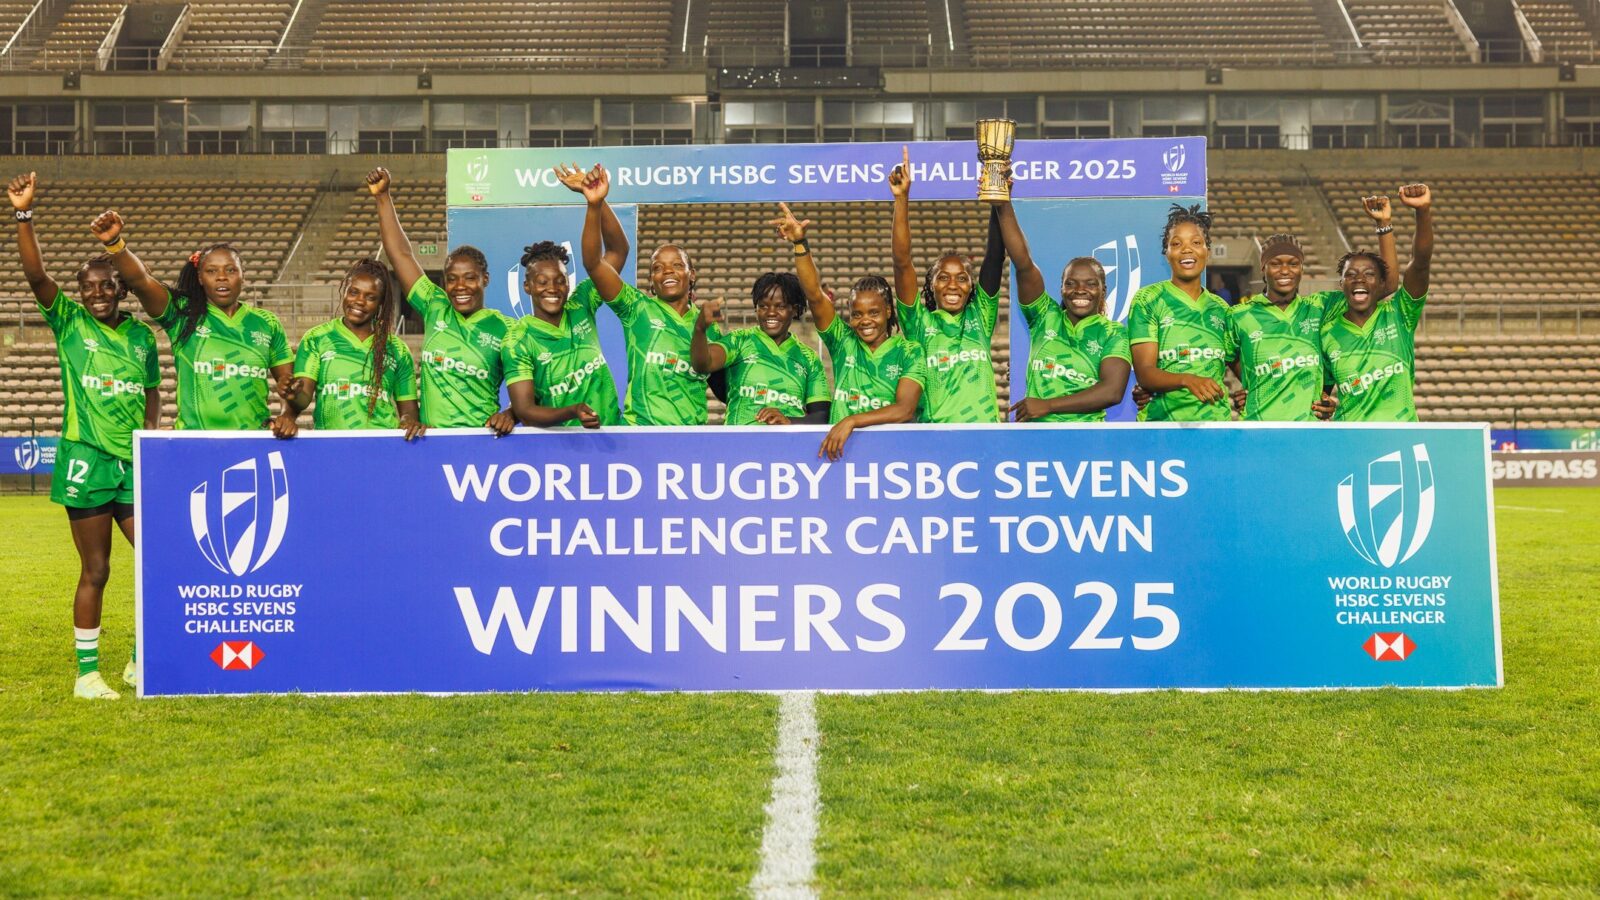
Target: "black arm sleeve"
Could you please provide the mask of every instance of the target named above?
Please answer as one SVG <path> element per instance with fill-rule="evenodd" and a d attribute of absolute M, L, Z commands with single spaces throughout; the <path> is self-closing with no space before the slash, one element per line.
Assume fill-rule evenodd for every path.
<path fill-rule="evenodd" d="M 986 247 L 979 274 L 979 286 L 990 295 L 997 295 L 1001 284 L 1006 258 L 1004 244 L 1000 229 L 998 206 L 991 206 Z"/>

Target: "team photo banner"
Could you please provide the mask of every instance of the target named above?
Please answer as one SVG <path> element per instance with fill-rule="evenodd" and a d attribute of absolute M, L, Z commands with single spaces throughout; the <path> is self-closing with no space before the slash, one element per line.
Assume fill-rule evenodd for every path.
<path fill-rule="evenodd" d="M 1484 428 L 1465 426 L 1110 426 L 904 426 L 856 432 L 839 463 L 816 458 L 823 428 L 552 429 L 495 439 L 484 431 L 435 431 L 411 445 L 392 435 L 321 434 L 284 441 L 247 433 L 140 432 L 136 440 L 138 654 L 140 695 L 474 691 L 1054 689 L 1452 687 L 1501 685 L 1496 582 Z"/>
<path fill-rule="evenodd" d="M 52 474 L 57 448 L 58 438 L 52 437 L 0 438 L 0 474 L 22 474 L 47 475 Z"/>
<path fill-rule="evenodd" d="M 556 164 L 605 165 L 611 174 L 610 203 L 855 201 L 890 200 L 886 180 L 891 169 L 901 162 L 903 142 L 763 145 L 710 145 L 550 148 L 452 149 L 447 153 L 447 203 L 451 206 L 582 204 L 582 198 L 559 183 L 551 170 Z M 1199 137 L 1078 140 L 1018 140 L 1013 151 L 1014 197 L 1026 198 L 1205 196 L 1206 179 L 1205 140 Z M 911 143 L 913 194 L 915 200 L 975 200 L 980 167 L 975 141 L 927 141 Z"/>

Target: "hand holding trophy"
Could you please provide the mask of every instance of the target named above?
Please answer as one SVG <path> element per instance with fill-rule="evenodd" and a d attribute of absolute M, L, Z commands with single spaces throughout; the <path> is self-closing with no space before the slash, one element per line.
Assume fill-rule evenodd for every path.
<path fill-rule="evenodd" d="M 976 128 L 979 161 L 982 165 L 977 195 L 980 201 L 997 204 L 1008 202 L 1011 198 L 1006 172 L 1013 152 L 1017 122 L 1009 119 L 977 119 Z"/>

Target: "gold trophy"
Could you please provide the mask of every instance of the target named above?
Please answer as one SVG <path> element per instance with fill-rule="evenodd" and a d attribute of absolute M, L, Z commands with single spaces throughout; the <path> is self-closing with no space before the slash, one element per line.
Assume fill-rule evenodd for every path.
<path fill-rule="evenodd" d="M 1011 158 L 1015 142 L 1016 123 L 1013 119 L 977 119 L 976 132 L 978 147 L 978 157 L 982 165 L 978 189 L 978 200 L 991 203 L 1002 203 L 1010 200 L 1010 192 L 1004 170 Z"/>

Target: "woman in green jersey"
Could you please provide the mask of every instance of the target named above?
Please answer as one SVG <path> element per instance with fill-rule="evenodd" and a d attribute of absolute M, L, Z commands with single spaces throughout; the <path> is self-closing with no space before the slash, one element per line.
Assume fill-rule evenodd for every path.
<path fill-rule="evenodd" d="M 287 409 L 272 421 L 272 431 L 277 437 L 291 438 L 298 432 L 296 418 L 315 402 L 314 427 L 319 430 L 403 429 L 408 441 L 426 431 L 419 419 L 414 363 L 408 347 L 390 334 L 396 313 L 398 289 L 387 266 L 366 258 L 351 265 L 340 287 L 342 317 L 311 328 L 302 338 L 297 349 L 293 378 L 283 396 Z"/>
<path fill-rule="evenodd" d="M 832 425 L 817 454 L 838 461 L 850 435 L 856 428 L 916 421 L 926 376 L 921 347 L 896 332 L 898 323 L 890 285 L 882 276 L 866 275 L 855 281 L 848 309 L 848 320 L 837 315 L 833 299 L 821 286 L 820 276 L 805 235 L 811 221 L 798 221 L 785 208 L 777 224 L 781 235 L 791 242 L 795 255 L 796 272 L 816 325 L 833 363 L 835 382 L 829 420 Z"/>
<path fill-rule="evenodd" d="M 975 286 L 964 254 L 948 251 L 939 255 L 919 282 L 913 259 L 908 198 L 912 181 L 908 148 L 903 148 L 902 163 L 892 170 L 888 179 L 893 198 L 892 250 L 899 317 L 909 338 L 919 343 L 925 353 L 928 382 L 923 401 L 924 421 L 946 423 L 997 422 L 1001 420 L 990 347 L 998 317 L 998 293 L 1003 275 L 1004 253 L 997 222 L 998 210 L 991 208 L 987 247 Z"/>
<path fill-rule="evenodd" d="M 7 187 L 17 225 L 17 246 L 24 275 L 56 342 L 66 405 L 51 484 L 51 500 L 66 507 L 71 535 L 81 563 L 72 609 L 77 661 L 76 697 L 88 699 L 117 699 L 119 694 L 106 684 L 99 670 L 99 638 L 104 591 L 109 575 L 114 523 L 131 545 L 134 535 L 132 431 L 156 428 L 160 418 L 159 373 L 155 340 L 150 328 L 119 308 L 128 291 L 109 259 L 102 255 L 89 259 L 76 272 L 80 300 L 69 299 L 47 272 L 32 221 L 37 178 L 31 173 L 12 178 Z M 126 684 L 135 684 L 136 665 L 131 658 L 122 674 Z"/>
<path fill-rule="evenodd" d="M 1414 422 L 1418 420 L 1414 396 L 1415 365 L 1414 336 L 1429 289 L 1433 235 L 1430 188 L 1422 183 L 1400 187 L 1400 202 L 1414 210 L 1416 222 L 1411 258 L 1393 296 L 1379 300 L 1381 287 L 1388 279 L 1387 265 L 1382 258 L 1365 252 L 1347 254 L 1339 262 L 1343 301 L 1323 324 L 1320 341 L 1326 380 L 1334 386 L 1338 404 L 1333 417 L 1335 421 L 1384 422 Z"/>
<path fill-rule="evenodd" d="M 275 314 L 240 301 L 246 285 L 240 254 L 228 243 L 212 243 L 190 255 L 171 288 L 154 278 L 121 236 L 125 223 L 116 211 L 106 211 L 89 224 L 91 232 L 102 241 L 121 277 L 152 319 L 168 333 L 174 353 L 177 375 L 178 428 L 202 430 L 254 430 L 268 427 L 270 418 L 268 406 L 269 380 L 281 393 L 291 376 L 293 359 L 284 330 Z"/>
<path fill-rule="evenodd" d="M 1100 263 L 1091 257 L 1074 258 L 1063 269 L 1059 304 L 1045 292 L 1043 273 L 1034 262 L 1011 202 L 997 206 L 999 227 L 1007 253 L 1016 267 L 1019 296 L 1030 299 L 1021 306 L 1029 328 L 1030 352 L 1026 382 L 1027 396 L 1010 407 L 1016 421 L 1070 422 L 1077 421 L 1104 421 L 1106 409 L 1122 401 L 1132 365 L 1125 327 L 1105 316 L 1105 272 Z"/>
<path fill-rule="evenodd" d="M 758 277 L 751 291 L 759 326 L 722 334 L 715 324 L 720 320 L 721 300 L 702 302 L 691 349 L 691 360 L 697 372 L 708 374 L 718 371 L 728 372 L 728 404 L 725 425 L 823 424 L 829 421 L 831 405 L 828 396 L 826 373 L 817 354 L 791 335 L 791 324 L 803 316 L 807 299 L 798 277 L 790 273 L 767 272 Z M 793 219 L 786 205 L 781 206 L 784 217 Z"/>
<path fill-rule="evenodd" d="M 609 175 L 602 165 L 593 168 L 593 187 L 586 187 L 587 212 L 582 239 L 582 262 L 601 298 L 623 323 L 627 350 L 628 384 L 622 422 L 629 425 L 704 425 L 707 421 L 707 376 L 696 372 L 690 360 L 694 323 L 698 314 L 692 302 L 696 275 L 690 256 L 682 246 L 664 243 L 651 254 L 649 269 L 650 294 L 623 282 L 617 265 L 603 254 L 602 224 L 610 213 L 605 199 L 609 189 Z"/>
<path fill-rule="evenodd" d="M 1140 385 L 1154 396 L 1139 415 L 1149 421 L 1228 421 L 1232 416 L 1225 384 L 1226 361 L 1233 355 L 1228 338 L 1226 301 L 1203 288 L 1203 278 L 1210 254 L 1212 216 L 1198 205 L 1185 207 L 1174 204 L 1169 213 L 1161 241 L 1173 277 L 1140 289 L 1132 299 L 1128 327 L 1134 371 Z"/>
<path fill-rule="evenodd" d="M 527 246 L 520 260 L 525 272 L 524 289 L 532 300 L 534 314 L 520 319 L 503 353 L 507 384 L 513 411 L 522 424 L 537 426 L 574 425 L 591 428 L 622 423 L 614 383 L 600 346 L 593 315 L 600 301 L 591 281 L 586 281 L 570 293 L 566 267 L 571 257 L 565 248 L 549 240 Z"/>
<path fill-rule="evenodd" d="M 500 386 L 503 382 L 502 347 L 514 323 L 510 317 L 484 306 L 484 292 L 489 283 L 488 262 L 481 251 L 467 244 L 451 249 L 446 257 L 443 288 L 427 278 L 400 223 L 390 190 L 393 179 L 387 169 L 380 167 L 369 172 L 364 181 L 376 202 L 382 246 L 406 291 L 406 301 L 421 316 L 427 330 L 422 349 L 421 422 L 428 427 L 487 427 L 500 436 L 512 432 L 516 423 L 511 410 L 499 408 Z"/>

